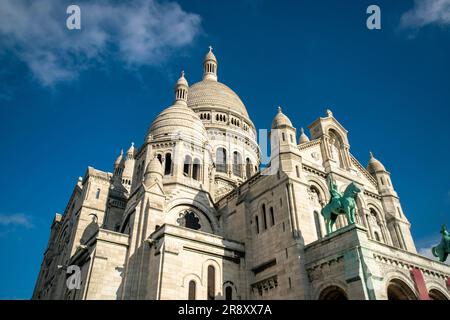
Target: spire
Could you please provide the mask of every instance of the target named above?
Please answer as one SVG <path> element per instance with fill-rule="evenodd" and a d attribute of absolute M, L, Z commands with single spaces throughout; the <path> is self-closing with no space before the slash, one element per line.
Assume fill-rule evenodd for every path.
<path fill-rule="evenodd" d="M 187 105 L 188 89 L 189 86 L 187 81 L 184 76 L 185 75 L 184 71 L 182 71 L 180 77 L 177 81 L 175 87 L 175 102 L 176 104 L 180 104 Z"/>
<path fill-rule="evenodd" d="M 209 51 L 206 55 L 203 64 L 203 79 L 206 80 L 210 80 L 217 81 L 217 60 L 213 52 L 212 53 L 212 48 L 213 47 L 209 46 Z"/>
<path fill-rule="evenodd" d="M 306 134 L 304 132 L 303 126 L 301 129 L 300 139 L 299 137 L 299 142 L 300 144 L 305 143 L 310 141 L 310 140 Z"/>

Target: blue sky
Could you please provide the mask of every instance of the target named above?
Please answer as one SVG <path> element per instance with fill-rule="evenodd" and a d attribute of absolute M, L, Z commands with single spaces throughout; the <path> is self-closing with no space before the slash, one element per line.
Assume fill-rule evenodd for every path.
<path fill-rule="evenodd" d="M 257 128 L 269 128 L 279 104 L 297 127 L 306 127 L 329 108 L 349 132 L 350 151 L 366 166 L 370 149 L 392 174 L 392 179 L 412 226 L 412 231 L 418 247 L 426 250 L 439 239 L 439 230 L 442 223 L 450 224 L 449 108 L 450 100 L 450 0 L 387 1 L 343 1 L 319 0 L 289 1 L 249 0 L 245 1 L 193 0 L 187 1 L 133 0 L 126 6 L 119 1 L 4 0 L 0 5 L 0 166 L 3 170 L 3 186 L 0 193 L 0 237 L 2 262 L 0 266 L 0 299 L 30 298 L 48 239 L 50 224 L 56 212 L 63 212 L 78 177 L 84 175 L 87 165 L 110 171 L 121 148 L 126 149 L 133 140 L 139 146 L 153 118 L 173 101 L 173 84 L 183 68 L 190 84 L 201 80 L 203 58 L 210 43 L 219 61 L 219 80 L 227 84 L 239 94 Z M 65 28 L 66 8 L 72 2 L 81 6 L 82 29 L 70 31 Z M 368 30 L 366 8 L 375 3 L 381 8 L 381 30 Z"/>

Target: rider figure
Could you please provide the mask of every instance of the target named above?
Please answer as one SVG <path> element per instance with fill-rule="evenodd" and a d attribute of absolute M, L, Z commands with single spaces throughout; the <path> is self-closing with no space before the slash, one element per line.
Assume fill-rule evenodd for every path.
<path fill-rule="evenodd" d="M 333 179 L 330 173 L 327 177 L 328 182 L 331 196 L 330 203 L 337 202 L 338 205 L 336 206 L 338 207 L 340 206 L 339 199 L 342 198 L 342 194 L 337 190 L 337 186 L 333 180 Z"/>

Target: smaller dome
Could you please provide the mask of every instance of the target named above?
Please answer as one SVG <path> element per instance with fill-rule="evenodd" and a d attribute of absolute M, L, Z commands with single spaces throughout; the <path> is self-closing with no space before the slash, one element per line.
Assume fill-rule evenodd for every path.
<path fill-rule="evenodd" d="M 305 135 L 304 130 L 305 129 L 301 128 L 301 134 L 299 140 L 299 142 L 300 144 L 305 143 L 310 141 L 310 140 L 306 134 Z"/>
<path fill-rule="evenodd" d="M 123 156 L 123 149 L 122 149 L 114 164 L 115 164 L 115 166 L 121 165 L 119 164 L 121 163 Z"/>
<path fill-rule="evenodd" d="M 368 169 L 369 173 L 373 174 L 380 171 L 386 171 L 386 170 L 383 164 L 378 160 L 374 157 L 372 152 L 370 152 L 370 159 L 367 166 L 367 171 Z"/>
<path fill-rule="evenodd" d="M 292 123 L 288 117 L 284 114 L 283 115 L 282 110 L 280 106 L 278 108 L 278 112 L 274 119 L 272 123 L 272 129 L 276 129 L 281 127 L 288 126 L 293 127 L 292 124 Z"/>
<path fill-rule="evenodd" d="M 199 141 L 201 143 L 206 142 L 208 138 L 207 133 L 202 121 L 194 111 L 185 105 L 181 104 L 175 104 L 168 108 L 167 108 L 160 113 L 153 122 L 148 132 L 155 138 L 167 136 L 177 137 L 187 139 L 191 139 L 195 141 Z"/>

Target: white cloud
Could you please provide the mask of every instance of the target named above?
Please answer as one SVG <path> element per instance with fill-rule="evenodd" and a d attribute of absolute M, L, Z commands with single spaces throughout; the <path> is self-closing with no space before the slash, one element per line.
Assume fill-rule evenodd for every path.
<path fill-rule="evenodd" d="M 426 247 L 418 248 L 418 251 L 417 249 L 418 254 L 426 257 L 433 260 L 439 260 L 432 254 L 432 250 L 431 252 L 433 246 L 429 246 L 431 247 Z M 437 242 L 436 246 L 438 244 Z"/>
<path fill-rule="evenodd" d="M 76 78 L 80 72 L 95 63 L 101 62 L 107 57 L 121 60 L 128 66 L 154 65 L 164 61 L 173 50 L 189 45 L 200 31 L 200 16 L 186 12 L 175 2 L 158 2 L 158 0 L 132 0 L 124 2 L 101 0 L 81 0 L 73 2 L 81 7 L 81 30 L 67 30 L 66 25 L 66 9 L 69 4 L 59 0 L 1 0 L 0 5 L 0 48 L 14 53 L 26 63 L 36 78 L 45 86 L 50 86 L 59 81 L 66 81 Z"/>
<path fill-rule="evenodd" d="M 402 15 L 400 23 L 402 27 L 409 28 L 419 28 L 423 27 L 427 25 L 434 24 L 442 26 L 450 25 L 450 0 L 415 0 L 413 8 Z"/>
<path fill-rule="evenodd" d="M 19 213 L 17 214 L 0 214 L 0 225 L 3 226 L 8 227 L 12 227 L 19 226 L 27 228 L 33 228 L 34 226 L 29 216 Z"/>
<path fill-rule="evenodd" d="M 417 253 L 433 260 L 438 260 L 438 258 L 434 257 L 432 253 L 432 247 L 433 247 L 439 244 L 441 240 L 441 236 L 438 231 L 436 233 L 426 237 L 420 239 L 416 241 Z"/>

